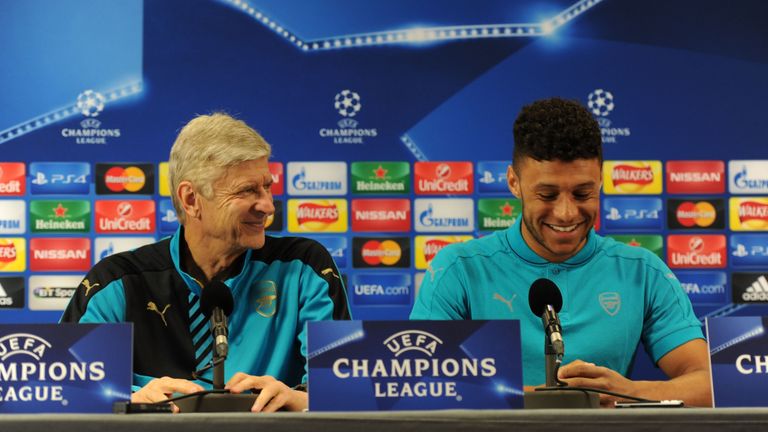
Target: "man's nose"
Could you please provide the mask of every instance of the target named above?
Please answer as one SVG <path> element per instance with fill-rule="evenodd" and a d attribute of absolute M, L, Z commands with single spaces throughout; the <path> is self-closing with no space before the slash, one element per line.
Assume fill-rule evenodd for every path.
<path fill-rule="evenodd" d="M 556 203 L 554 207 L 554 215 L 558 220 L 567 221 L 572 221 L 578 214 L 578 207 L 576 203 L 571 199 L 566 197 L 561 197 Z"/>

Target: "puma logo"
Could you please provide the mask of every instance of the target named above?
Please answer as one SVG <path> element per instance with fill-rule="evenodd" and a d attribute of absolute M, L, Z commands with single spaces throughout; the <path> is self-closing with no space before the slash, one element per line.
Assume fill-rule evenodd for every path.
<path fill-rule="evenodd" d="M 494 293 L 493 299 L 498 300 L 502 302 L 507 305 L 510 311 L 510 312 L 514 312 L 514 309 L 512 303 L 517 296 L 517 294 L 515 294 L 508 300 L 498 293 Z"/>
<path fill-rule="evenodd" d="M 427 272 L 431 273 L 430 274 L 430 281 L 433 282 L 434 282 L 435 277 L 435 273 L 445 269 L 446 268 L 442 267 L 435 269 L 430 265 L 429 267 L 428 265 Z"/>
<path fill-rule="evenodd" d="M 100 286 L 100 284 L 98 283 L 91 284 L 88 279 L 83 279 L 82 284 L 85 288 L 85 294 L 86 298 L 88 296 L 91 289 Z"/>
<path fill-rule="evenodd" d="M 340 277 L 334 272 L 332 268 L 327 268 L 323 270 L 322 269 L 321 274 L 324 276 L 328 275 L 329 273 L 334 277 L 338 279 L 340 279 Z"/>
<path fill-rule="evenodd" d="M 167 324 L 166 319 L 164 315 L 165 314 L 167 310 L 171 305 L 169 304 L 164 307 L 162 311 L 159 310 L 157 306 L 154 302 L 150 301 L 147 305 L 147 310 L 155 312 L 160 316 L 165 326 L 167 327 Z"/>

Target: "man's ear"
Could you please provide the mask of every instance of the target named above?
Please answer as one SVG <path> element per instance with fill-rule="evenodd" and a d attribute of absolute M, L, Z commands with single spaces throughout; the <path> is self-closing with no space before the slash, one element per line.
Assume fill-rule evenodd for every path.
<path fill-rule="evenodd" d="M 196 219 L 200 217 L 201 211 L 200 204 L 201 206 L 200 197 L 191 182 L 185 180 L 180 183 L 176 191 L 178 199 L 185 214 L 187 219 L 195 218 Z"/>
<path fill-rule="evenodd" d="M 513 165 L 509 165 L 507 171 L 507 181 L 509 189 L 514 196 L 519 199 L 521 198 L 521 191 L 520 180 L 515 171 Z"/>

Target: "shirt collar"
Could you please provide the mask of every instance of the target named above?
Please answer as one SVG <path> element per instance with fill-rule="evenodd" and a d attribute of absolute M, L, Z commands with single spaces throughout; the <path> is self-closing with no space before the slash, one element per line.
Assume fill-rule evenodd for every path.
<path fill-rule="evenodd" d="M 522 215 L 517 218 L 515 223 L 504 232 L 509 246 L 513 252 L 526 261 L 531 263 L 540 265 L 551 264 L 551 262 L 541 257 L 529 247 L 522 235 Z M 577 254 L 562 263 L 563 265 L 577 266 L 582 264 L 590 259 L 595 253 L 597 249 L 600 237 L 595 234 L 594 229 L 590 229 L 588 234 L 586 243 Z"/>

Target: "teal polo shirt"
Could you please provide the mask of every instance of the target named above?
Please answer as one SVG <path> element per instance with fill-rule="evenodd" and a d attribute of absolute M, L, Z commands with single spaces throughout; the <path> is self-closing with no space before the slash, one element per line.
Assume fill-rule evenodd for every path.
<path fill-rule="evenodd" d="M 655 363 L 671 350 L 691 340 L 703 337 L 700 323 L 694 314 L 689 299 L 675 276 L 662 260 L 646 249 L 626 245 L 598 235 L 591 230 L 585 245 L 576 255 L 561 263 L 552 263 L 538 256 L 525 242 L 521 233 L 521 217 L 508 229 L 485 237 L 447 246 L 434 258 L 424 278 L 410 316 L 412 320 L 517 319 L 521 324 L 524 386 L 545 384 L 544 367 L 544 334 L 541 319 L 531 312 L 528 301 L 529 288 L 536 279 L 547 278 L 555 282 L 564 298 L 560 316 L 565 344 L 564 364 L 579 359 L 612 369 L 625 376 L 629 373 L 638 343 L 642 342 Z"/>

